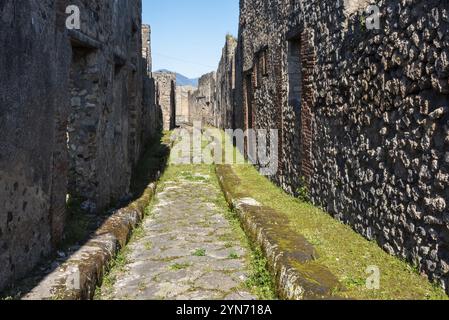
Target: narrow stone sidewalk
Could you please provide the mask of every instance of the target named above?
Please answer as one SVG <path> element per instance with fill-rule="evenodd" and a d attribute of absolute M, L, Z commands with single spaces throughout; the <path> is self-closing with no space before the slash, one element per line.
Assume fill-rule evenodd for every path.
<path fill-rule="evenodd" d="M 232 300 L 257 299 L 245 285 L 248 275 L 248 250 L 235 233 L 236 232 L 226 217 L 226 208 L 217 201 L 222 196 L 221 191 L 211 175 L 210 167 L 206 166 L 183 165 L 168 168 L 168 178 L 164 181 L 156 195 L 155 203 L 139 231 L 139 236 L 130 243 L 126 251 L 125 264 L 120 273 L 114 275 L 116 280 L 109 289 L 102 289 L 102 299 L 179 300 L 227 299 Z"/>

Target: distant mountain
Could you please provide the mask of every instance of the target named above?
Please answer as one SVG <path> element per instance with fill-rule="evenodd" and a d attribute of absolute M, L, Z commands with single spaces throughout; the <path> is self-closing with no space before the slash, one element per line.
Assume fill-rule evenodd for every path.
<path fill-rule="evenodd" d="M 191 79 L 181 74 L 177 73 L 176 74 L 176 81 L 177 86 L 192 86 L 197 87 L 199 78 Z M 171 72 L 171 71 L 164 69 L 160 69 L 162 70 L 158 70 L 155 72 Z"/>

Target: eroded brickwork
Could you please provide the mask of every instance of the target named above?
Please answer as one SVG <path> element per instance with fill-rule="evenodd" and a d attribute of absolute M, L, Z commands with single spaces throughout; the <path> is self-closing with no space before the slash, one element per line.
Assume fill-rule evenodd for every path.
<path fill-rule="evenodd" d="M 67 196 L 81 198 L 87 211 L 98 212 L 128 194 L 132 169 L 136 163 L 145 143 L 155 131 L 146 129 L 157 108 L 152 104 L 151 94 L 144 100 L 144 86 L 151 89 L 148 54 L 142 60 L 141 1 L 97 1 L 33 0 L 20 2 L 20 7 L 15 0 L 0 1 L 0 109 L 0 247 L 0 289 L 24 275 L 42 258 L 50 253 L 63 237 Z M 69 30 L 65 28 L 66 8 L 69 4 L 79 6 L 81 15 L 81 30 Z"/>
<path fill-rule="evenodd" d="M 375 240 L 387 251 L 418 265 L 421 271 L 449 288 L 449 156 L 447 151 L 449 120 L 449 5 L 447 1 L 393 0 L 377 1 L 381 15 L 381 30 L 367 30 L 364 11 L 368 1 L 358 0 L 336 1 L 288 0 L 241 0 L 238 44 L 235 55 L 236 64 L 234 122 L 237 127 L 274 128 L 280 130 L 280 169 L 273 179 L 288 192 L 294 194 L 305 183 L 310 190 L 312 201 L 371 240 Z"/>
<path fill-rule="evenodd" d="M 176 74 L 171 72 L 154 72 L 153 76 L 155 80 L 156 90 L 156 100 L 158 107 L 161 109 L 162 115 L 163 130 L 171 130 L 175 128 L 176 124 Z"/>

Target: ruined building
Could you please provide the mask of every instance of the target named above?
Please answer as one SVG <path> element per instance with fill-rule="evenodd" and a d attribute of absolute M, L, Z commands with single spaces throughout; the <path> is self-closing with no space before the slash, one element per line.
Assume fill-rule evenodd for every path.
<path fill-rule="evenodd" d="M 198 84 L 198 89 L 190 93 L 188 98 L 189 104 L 189 116 L 190 122 L 202 121 L 203 125 L 210 125 L 212 126 L 216 124 L 215 117 L 215 98 L 216 94 L 215 92 L 216 72 L 212 72 L 207 74 L 200 77 Z"/>
<path fill-rule="evenodd" d="M 181 86 L 177 85 L 179 86 L 176 86 L 176 123 L 178 124 L 185 123 L 189 123 L 190 119 L 189 118 L 189 94 L 196 90 L 196 87 L 188 85 Z"/>
<path fill-rule="evenodd" d="M 236 66 L 236 57 L 237 41 L 232 35 L 227 35 L 222 54 L 217 71 L 203 75 L 199 80 L 199 84 L 197 90 L 193 90 L 189 93 L 188 104 L 189 118 L 190 122 L 201 121 L 205 125 L 215 126 L 222 129 L 235 127 L 235 106 Z"/>
<path fill-rule="evenodd" d="M 176 74 L 171 72 L 162 71 L 160 72 L 154 72 L 153 76 L 155 80 L 156 92 L 156 102 L 158 106 L 162 113 L 163 129 L 168 131 L 174 129 L 176 125 Z"/>
<path fill-rule="evenodd" d="M 380 29 L 372 29 L 368 23 L 376 8 L 365 11 L 370 1 L 360 0 L 273 0 L 241 0 L 238 42 L 235 51 L 235 79 L 220 81 L 233 70 L 220 68 L 217 74 L 216 98 L 219 103 L 215 122 L 236 128 L 279 129 L 279 170 L 272 179 L 289 193 L 294 194 L 305 188 L 309 190 L 311 201 L 371 240 L 375 240 L 388 252 L 419 266 L 419 270 L 449 289 L 449 2 L 440 0 L 386 0 L 376 1 L 380 12 Z"/>
<path fill-rule="evenodd" d="M 237 40 L 231 35 L 226 35 L 226 41 L 216 75 L 216 94 L 215 115 L 216 126 L 223 129 L 231 128 L 235 128 L 234 119 L 234 107 L 235 103 L 234 99 L 235 85 L 236 85 L 235 80 L 236 65 L 235 56 L 237 45 Z"/>
<path fill-rule="evenodd" d="M 155 94 L 150 92 L 152 86 L 149 31 L 141 34 L 141 1 L 57 0 L 34 0 L 22 1 L 19 7 L 15 0 L 2 0 L 0 4 L 0 126 L 0 264 L 0 289 L 22 276 L 54 249 L 63 237 L 66 214 L 67 199 L 82 199 L 84 209 L 91 213 L 99 212 L 129 193 L 131 173 L 146 143 L 155 132 L 158 112 L 153 102 Z M 66 7 L 74 4 L 81 10 L 81 29 L 66 29 Z M 142 49 L 142 37 L 146 42 Z"/>
<path fill-rule="evenodd" d="M 143 123 L 147 125 L 143 127 L 141 140 L 143 141 L 150 137 L 150 138 L 157 137 L 158 133 L 160 133 L 162 129 L 162 113 L 160 107 L 157 103 L 156 96 L 156 87 L 155 80 L 153 76 L 152 67 L 151 42 L 151 27 L 148 25 L 142 25 L 142 51 L 143 65 L 145 72 L 143 79 L 144 83 L 143 92 L 143 109 L 144 115 Z"/>

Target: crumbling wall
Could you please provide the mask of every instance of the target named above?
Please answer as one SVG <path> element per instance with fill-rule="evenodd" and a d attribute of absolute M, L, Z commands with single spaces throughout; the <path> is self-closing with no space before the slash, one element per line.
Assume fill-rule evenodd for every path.
<path fill-rule="evenodd" d="M 189 93 L 189 116 L 191 122 L 201 121 L 205 125 L 215 125 L 215 113 L 214 115 L 215 108 L 216 74 L 215 72 L 211 72 L 200 77 L 197 90 L 193 92 Z"/>
<path fill-rule="evenodd" d="M 68 31 L 73 53 L 71 71 L 71 107 L 69 119 L 69 154 L 70 158 L 69 195 L 86 201 L 85 208 L 92 212 L 102 211 L 111 203 L 125 196 L 129 189 L 131 169 L 138 159 L 143 146 L 141 141 L 142 123 L 143 78 L 141 32 L 141 4 L 124 1 L 116 1 L 107 10 L 100 1 L 77 1 L 70 3 L 79 6 L 81 14 L 81 30 L 72 30 Z"/>
<path fill-rule="evenodd" d="M 142 64 L 144 77 L 143 88 L 143 106 L 142 104 L 143 112 L 143 127 L 141 140 L 147 142 L 155 138 L 162 129 L 162 114 L 156 100 L 156 94 L 155 81 L 153 77 L 152 66 L 151 43 L 151 27 L 148 25 L 142 25 Z"/>
<path fill-rule="evenodd" d="M 189 94 L 197 89 L 195 88 L 197 87 L 185 85 L 187 86 L 177 86 L 176 89 L 176 123 L 178 124 L 185 123 L 189 123 Z"/>
<path fill-rule="evenodd" d="M 242 128 L 274 128 L 280 130 L 280 168 L 273 180 L 293 195 L 302 185 L 309 188 L 312 201 L 371 240 L 375 240 L 388 252 L 399 256 L 417 265 L 423 273 L 449 287 L 449 230 L 448 225 L 449 181 L 448 140 L 449 116 L 449 68 L 447 47 L 449 49 L 449 4 L 445 1 L 401 1 L 389 0 L 377 1 L 381 15 L 381 30 L 367 30 L 360 1 L 333 1 L 242 0 L 239 35 L 236 57 L 235 123 Z M 264 58 L 268 66 L 263 68 Z"/>
<path fill-rule="evenodd" d="M 15 0 L 4 0 L 0 5 L 0 102 L 0 186 L 0 263 L 0 290 L 29 271 L 40 259 L 48 255 L 63 238 L 67 198 L 79 197 L 84 201 L 83 208 L 91 212 L 97 212 L 128 194 L 132 169 L 142 151 L 146 136 L 143 132 L 147 126 L 143 101 L 144 73 L 142 54 L 141 1 L 115 1 L 107 5 L 101 0 L 76 0 L 72 1 L 28 0 L 18 6 Z M 65 12 L 68 5 L 76 5 L 81 9 L 81 30 L 68 30 L 65 23 L 68 16 Z"/>
<path fill-rule="evenodd" d="M 226 41 L 216 75 L 216 101 L 214 115 L 215 113 L 215 126 L 223 129 L 234 128 L 235 125 L 233 116 L 234 110 L 235 71 L 235 56 L 237 44 L 237 40 L 231 35 L 226 35 Z"/>
<path fill-rule="evenodd" d="M 168 131 L 174 129 L 176 125 L 176 74 L 171 72 L 154 72 L 153 76 L 155 80 L 156 88 L 156 98 L 157 104 L 161 110 L 162 114 L 163 129 Z"/>
<path fill-rule="evenodd" d="M 236 57 L 237 41 L 232 35 L 227 35 L 224 47 L 223 46 L 222 54 L 217 71 L 203 75 L 199 80 L 198 89 L 190 91 L 188 95 L 188 106 L 189 118 L 191 122 L 200 121 L 205 125 L 213 126 L 224 129 L 232 128 L 236 127 L 235 121 L 236 117 L 234 98 L 234 93 L 236 86 Z"/>
<path fill-rule="evenodd" d="M 144 25 L 146 24 L 142 25 L 142 56 L 144 60 L 144 69 L 146 70 L 146 74 L 151 77 L 152 71 L 152 61 L 151 40 L 151 29 L 150 25 Z"/>

